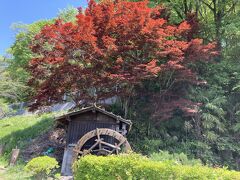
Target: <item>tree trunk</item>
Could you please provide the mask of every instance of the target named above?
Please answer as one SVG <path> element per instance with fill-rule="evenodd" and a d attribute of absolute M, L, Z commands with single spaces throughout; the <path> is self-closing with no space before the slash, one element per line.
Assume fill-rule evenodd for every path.
<path fill-rule="evenodd" d="M 197 114 L 194 118 L 195 130 L 196 134 L 196 138 L 199 140 L 201 140 L 202 135 L 201 130 L 201 124 L 200 120 L 201 122 L 200 114 Z"/>
<path fill-rule="evenodd" d="M 220 54 L 220 59 L 222 56 L 222 37 L 221 33 L 222 23 L 222 19 L 220 14 L 218 13 L 217 12 L 215 19 L 215 32 L 216 36 L 217 50 L 218 50 Z"/>

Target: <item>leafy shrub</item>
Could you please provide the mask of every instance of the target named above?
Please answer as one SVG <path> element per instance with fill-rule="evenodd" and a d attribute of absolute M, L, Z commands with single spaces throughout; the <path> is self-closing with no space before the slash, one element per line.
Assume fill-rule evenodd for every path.
<path fill-rule="evenodd" d="M 167 151 L 161 151 L 158 153 L 154 153 L 150 155 L 150 159 L 154 161 L 168 161 L 176 164 L 189 165 L 201 165 L 202 163 L 200 159 L 188 159 L 187 155 L 186 155 L 183 153 L 178 154 L 178 153 L 171 154 Z"/>
<path fill-rule="evenodd" d="M 55 158 L 50 157 L 46 156 L 41 156 L 43 157 L 38 157 L 34 158 L 30 161 L 27 164 L 24 169 L 28 172 L 31 172 L 33 176 L 37 179 L 43 179 L 54 174 L 52 173 L 59 167 L 58 164 L 58 163 Z"/>
<path fill-rule="evenodd" d="M 143 139 L 142 139 L 138 141 L 133 142 L 134 146 L 134 150 L 135 148 L 136 152 L 139 152 L 145 155 L 148 155 L 154 152 L 160 151 L 159 150 L 162 143 L 163 142 L 159 139 L 151 139 L 145 138 Z"/>
<path fill-rule="evenodd" d="M 209 179 L 207 180 L 216 179 L 230 179 L 228 180 L 240 179 L 240 172 L 225 170 L 227 169 L 205 167 L 207 166 L 196 165 L 192 166 L 175 164 L 166 161 L 164 162 L 157 162 L 147 158 L 140 155 L 132 154 L 128 155 L 124 154 L 119 156 L 113 155 L 104 157 L 100 156 L 95 156 L 91 155 L 83 157 L 78 161 L 74 163 L 73 169 L 74 171 L 74 178 L 77 180 L 112 180 L 117 179 L 119 180 L 132 179 L 165 180 L 174 179 L 178 180 L 187 179 L 195 179 L 202 180 Z"/>

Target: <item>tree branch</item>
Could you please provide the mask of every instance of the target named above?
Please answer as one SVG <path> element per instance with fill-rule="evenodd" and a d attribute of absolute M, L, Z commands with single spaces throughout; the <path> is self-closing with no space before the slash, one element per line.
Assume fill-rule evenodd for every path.
<path fill-rule="evenodd" d="M 206 3 L 204 0 L 200 0 L 201 2 L 207 6 L 210 10 L 214 11 L 214 9 L 211 5 L 211 4 Z"/>

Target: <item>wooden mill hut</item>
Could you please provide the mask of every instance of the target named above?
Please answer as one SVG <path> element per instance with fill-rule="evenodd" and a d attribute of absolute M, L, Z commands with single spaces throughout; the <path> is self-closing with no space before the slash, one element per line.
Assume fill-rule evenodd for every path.
<path fill-rule="evenodd" d="M 125 137 L 131 129 L 132 122 L 112 113 L 94 105 L 89 107 L 73 112 L 66 114 L 56 118 L 57 126 L 65 129 L 66 133 L 66 145 L 62 165 L 62 169 L 61 171 L 62 175 L 72 175 L 71 166 L 76 157 L 90 153 L 98 155 L 103 155 L 108 154 L 117 153 L 121 150 L 120 146 L 125 145 L 129 150 L 130 146 Z"/>

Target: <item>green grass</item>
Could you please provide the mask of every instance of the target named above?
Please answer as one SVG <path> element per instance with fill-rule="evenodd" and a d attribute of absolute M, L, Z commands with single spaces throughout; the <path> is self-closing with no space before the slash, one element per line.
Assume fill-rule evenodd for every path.
<path fill-rule="evenodd" d="M 13 167 L 7 168 L 8 169 L 4 172 L 1 172 L 0 170 L 0 180 L 29 180 L 33 179 L 30 174 L 26 172 L 23 170 L 25 165 L 24 163 L 20 163 Z"/>
<path fill-rule="evenodd" d="M 12 148 L 18 147 L 20 150 L 27 146 L 31 140 L 51 129 L 53 126 L 53 114 L 45 114 L 40 116 L 36 115 L 14 116 L 16 117 L 7 118 L 0 120 L 0 144 L 4 146 L 4 155 L 0 157 L 0 167 L 4 167 L 7 166 L 10 156 Z M 23 171 L 23 167 L 25 166 L 25 162 L 20 159 L 15 167 L 8 167 L 6 171 L 0 171 L 0 180 L 4 179 L 5 180 L 10 180 L 12 179 L 17 180 L 17 178 L 21 179 L 30 179 L 30 177 L 27 173 Z"/>

